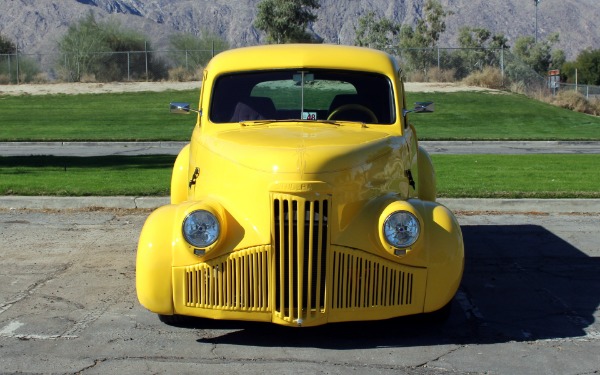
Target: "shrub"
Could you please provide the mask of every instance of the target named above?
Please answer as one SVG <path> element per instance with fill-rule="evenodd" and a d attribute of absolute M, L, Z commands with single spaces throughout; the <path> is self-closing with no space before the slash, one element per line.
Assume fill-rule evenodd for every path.
<path fill-rule="evenodd" d="M 194 70 L 196 71 L 191 71 L 182 66 L 169 69 L 168 74 L 168 81 L 183 82 L 194 81 L 201 80 L 201 76 L 200 73 L 203 69 Z"/>
<path fill-rule="evenodd" d="M 407 73 L 407 80 L 413 82 L 455 82 L 455 69 L 446 70 L 440 69 L 436 67 L 433 67 L 426 71 L 417 70 Z"/>
<path fill-rule="evenodd" d="M 575 111 L 595 115 L 599 115 L 600 113 L 597 100 L 593 103 L 587 100 L 581 93 L 574 91 L 566 90 L 562 90 L 564 91 L 559 91 L 559 93 L 551 98 L 551 103 L 563 108 L 569 109 Z"/>
<path fill-rule="evenodd" d="M 592 100 L 591 103 L 590 103 L 592 107 L 594 112 L 593 114 L 597 116 L 600 116 L 600 99 L 596 99 Z"/>
<path fill-rule="evenodd" d="M 41 72 L 32 77 L 31 83 L 40 84 L 44 84 L 50 82 L 50 80 L 47 72 Z"/>
<path fill-rule="evenodd" d="M 438 67 L 433 67 L 428 71 L 427 76 L 429 82 L 455 82 L 455 77 L 456 69 L 451 69 L 447 70 L 436 68 Z"/>
<path fill-rule="evenodd" d="M 500 89 L 504 87 L 503 77 L 501 72 L 498 68 L 490 67 L 486 67 L 481 71 L 477 71 L 470 74 L 462 82 L 470 86 L 475 86 L 488 88 L 495 89 Z"/>

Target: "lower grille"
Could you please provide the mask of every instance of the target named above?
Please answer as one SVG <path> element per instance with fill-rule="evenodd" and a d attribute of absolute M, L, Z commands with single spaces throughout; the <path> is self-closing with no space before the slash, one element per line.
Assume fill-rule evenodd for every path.
<path fill-rule="evenodd" d="M 323 199 L 309 200 L 302 197 L 283 194 L 274 194 L 273 201 L 273 225 L 275 268 L 275 309 L 281 318 L 287 321 L 296 321 L 300 323 L 304 320 L 320 313 L 325 310 L 325 288 L 328 235 L 328 223 L 329 199 Z"/>
<path fill-rule="evenodd" d="M 413 302 L 414 274 L 401 269 L 407 267 L 384 261 L 380 258 L 348 249 L 336 248 L 333 255 L 333 272 L 331 309 L 346 309 L 384 307 L 409 305 Z"/>
<path fill-rule="evenodd" d="M 185 275 L 185 295 L 186 305 L 190 307 L 211 308 L 242 311 L 269 311 L 268 267 L 269 263 L 267 247 L 258 247 L 237 252 L 228 256 L 186 268 Z"/>

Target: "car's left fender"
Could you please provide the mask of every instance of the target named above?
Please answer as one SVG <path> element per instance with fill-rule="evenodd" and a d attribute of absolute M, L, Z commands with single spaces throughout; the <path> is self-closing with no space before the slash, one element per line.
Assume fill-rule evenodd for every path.
<path fill-rule="evenodd" d="M 172 230 L 178 207 L 174 205 L 167 205 L 157 209 L 148 217 L 143 227 L 138 244 L 136 264 L 136 289 L 139 302 L 149 310 L 159 314 L 168 315 L 173 314 L 172 282 L 171 278 L 173 235 Z"/>

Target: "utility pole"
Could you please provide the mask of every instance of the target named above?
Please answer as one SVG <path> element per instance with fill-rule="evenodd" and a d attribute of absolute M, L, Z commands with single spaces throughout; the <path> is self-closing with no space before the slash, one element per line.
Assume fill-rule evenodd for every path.
<path fill-rule="evenodd" d="M 538 37 L 538 4 L 539 4 L 541 0 L 534 0 L 535 10 L 535 42 L 537 45 Z"/>

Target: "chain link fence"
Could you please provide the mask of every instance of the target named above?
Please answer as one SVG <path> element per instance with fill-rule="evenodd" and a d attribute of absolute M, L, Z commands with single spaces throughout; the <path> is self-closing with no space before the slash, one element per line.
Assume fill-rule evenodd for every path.
<path fill-rule="evenodd" d="M 8 54 L 0 54 L 0 84 L 42 83 L 55 81 L 70 82 L 150 81 L 157 80 L 193 78 L 212 57 L 220 51 L 213 49 L 203 50 L 134 51 L 41 54 L 26 54 L 22 53 Z"/>
<path fill-rule="evenodd" d="M 13 54 L 0 54 L 0 84 L 41 83 L 57 81 L 68 82 L 110 82 L 114 81 L 195 80 L 200 79 L 201 70 L 212 57 L 220 51 L 213 49 L 192 50 L 136 51 L 36 54 L 17 53 Z M 547 77 L 540 75 L 506 49 L 496 48 L 390 48 L 386 50 L 398 59 L 409 81 L 436 81 L 455 82 L 463 79 L 474 73 L 481 72 L 488 68 L 493 68 L 500 73 L 500 86 L 506 87 L 511 84 L 521 85 L 523 91 L 549 90 L 554 93 L 560 90 L 575 90 L 587 97 L 599 97 L 600 87 L 596 86 L 567 84 L 549 85 Z"/>
<path fill-rule="evenodd" d="M 577 84 L 559 83 L 557 87 L 550 87 L 551 91 L 552 89 L 554 94 L 559 91 L 575 91 L 579 93 L 588 99 L 588 100 L 593 99 L 600 99 L 600 86 L 588 85 Z"/>

